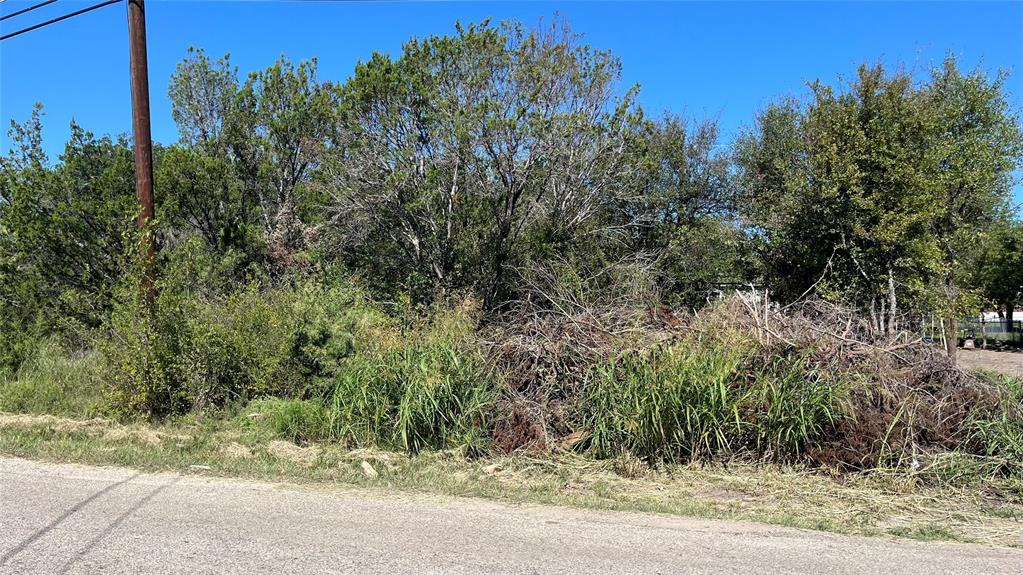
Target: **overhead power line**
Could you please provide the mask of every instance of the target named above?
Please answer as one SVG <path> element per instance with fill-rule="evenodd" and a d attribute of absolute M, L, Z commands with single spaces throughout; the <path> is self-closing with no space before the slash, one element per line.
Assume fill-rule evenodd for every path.
<path fill-rule="evenodd" d="M 62 21 L 103 7 L 109 5 L 122 2 L 124 0 L 106 0 L 106 1 L 90 6 L 86 8 L 57 17 L 11 33 L 0 36 L 0 41 L 4 40 Z"/>
<path fill-rule="evenodd" d="M 20 15 L 45 6 L 56 2 L 58 0 L 46 0 L 46 1 L 36 4 L 15 12 L 6 15 L 0 16 L 0 21 L 1 21 Z"/>

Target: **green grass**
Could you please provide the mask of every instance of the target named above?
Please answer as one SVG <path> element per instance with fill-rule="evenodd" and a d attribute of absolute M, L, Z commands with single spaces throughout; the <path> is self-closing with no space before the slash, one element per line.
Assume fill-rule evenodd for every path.
<path fill-rule="evenodd" d="M 943 525 L 930 523 L 927 524 L 909 527 L 900 527 L 888 529 L 888 533 L 895 536 L 909 538 L 926 541 L 932 541 L 955 540 L 966 542 L 973 542 L 958 535 Z"/>
<path fill-rule="evenodd" d="M 27 359 L 14 375 L 0 373 L 0 411 L 47 414 L 88 418 L 99 414 L 103 408 L 104 372 L 100 355 L 94 351 L 68 354 L 52 342 L 44 342 Z"/>
<path fill-rule="evenodd" d="M 473 343 L 466 341 L 470 326 L 442 322 L 436 325 L 423 326 L 404 336 L 397 346 L 377 352 L 359 354 L 342 362 L 335 375 L 335 386 L 328 401 L 331 437 L 349 446 L 387 446 L 414 453 L 429 449 L 444 449 L 459 447 L 476 454 L 484 453 L 489 447 L 486 419 L 496 394 L 495 375 Z"/>
<path fill-rule="evenodd" d="M 843 391 L 815 374 L 802 356 L 793 353 L 775 356 L 764 365 L 748 365 L 755 357 L 749 347 L 716 345 L 706 341 L 684 341 L 646 355 L 633 354 L 594 369 L 590 374 L 584 428 L 591 430 L 589 446 L 597 457 L 612 457 L 626 451 L 648 460 L 679 462 L 729 457 L 746 454 L 778 460 L 794 460 L 839 417 Z"/>

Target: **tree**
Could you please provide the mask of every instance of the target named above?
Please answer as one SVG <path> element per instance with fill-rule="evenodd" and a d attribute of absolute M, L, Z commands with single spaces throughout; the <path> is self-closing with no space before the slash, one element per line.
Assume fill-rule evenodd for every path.
<path fill-rule="evenodd" d="M 230 64 L 229 55 L 213 62 L 200 50 L 191 50 L 171 78 L 169 92 L 172 102 L 172 112 L 181 134 L 181 146 L 168 150 L 166 162 L 158 177 L 170 199 L 166 204 L 168 215 L 198 231 L 212 247 L 238 247 L 248 241 L 255 215 L 274 256 L 283 261 L 304 246 L 304 229 L 299 198 L 300 191 L 318 165 L 326 145 L 336 105 L 333 87 L 316 80 L 316 60 L 294 64 L 283 58 L 265 70 L 250 74 L 244 83 L 239 83 L 237 69 Z"/>
<path fill-rule="evenodd" d="M 71 136 L 57 166 L 51 168 L 41 148 L 41 107 L 37 106 L 27 123 L 14 126 L 10 133 L 18 148 L 0 160 L 0 248 L 4 254 L 0 264 L 0 301 L 10 324 L 3 329 L 27 330 L 36 322 L 51 325 L 54 321 L 69 318 L 88 326 L 98 326 L 109 307 L 112 290 L 121 274 L 126 240 L 133 231 L 132 216 L 136 213 L 133 155 L 127 139 L 96 138 L 75 123 L 71 124 Z"/>
<path fill-rule="evenodd" d="M 251 74 L 236 96 L 237 121 L 232 123 L 231 135 L 234 152 L 239 159 L 244 180 L 257 195 L 259 208 L 272 254 L 279 260 L 285 260 L 304 246 L 305 227 L 302 221 L 298 196 L 300 188 L 308 182 L 312 171 L 319 165 L 329 137 L 336 105 L 335 92 L 330 85 L 319 83 L 316 77 L 316 59 L 295 65 L 282 57 L 275 64 L 260 72 Z"/>
<path fill-rule="evenodd" d="M 855 302 L 871 313 L 879 330 L 894 330 L 900 298 L 909 298 L 917 310 L 931 309 L 942 316 L 950 355 L 954 355 L 956 338 L 955 318 L 967 313 L 977 302 L 976 292 L 961 282 L 973 268 L 982 238 L 1006 208 L 1012 171 L 1020 162 L 1020 126 L 1005 100 L 1001 77 L 991 82 L 979 71 L 964 76 L 950 58 L 920 87 L 906 73 L 887 74 L 881 67 L 861 67 L 856 80 L 842 93 L 818 82 L 812 85 L 813 99 L 804 107 L 791 102 L 769 108 L 758 120 L 758 129 L 738 141 L 737 160 L 746 196 L 745 215 L 764 252 L 768 281 L 781 287 L 782 299 L 792 299 L 812 288 L 841 299 Z"/>
<path fill-rule="evenodd" d="M 345 238 L 344 256 L 358 265 L 382 266 L 380 274 L 425 292 L 453 288 L 475 290 L 490 308 L 507 299 L 512 290 L 508 269 L 528 263 L 532 254 L 568 245 L 601 216 L 625 170 L 626 135 L 634 118 L 631 92 L 619 101 L 612 94 L 621 64 L 609 54 L 586 47 L 568 28 L 556 23 L 545 29 L 527 31 L 515 23 L 492 28 L 487 22 L 457 28 L 457 35 L 409 41 L 397 61 L 379 54 L 357 67 L 354 77 L 341 89 L 342 111 L 330 157 L 323 171 L 323 185 L 331 192 L 334 230 Z"/>
<path fill-rule="evenodd" d="M 180 233 L 196 232 L 215 252 L 233 249 L 254 252 L 252 229 L 256 226 L 258 198 L 255 188 L 256 182 L 242 179 L 246 171 L 242 151 L 251 148 L 252 133 L 240 125 L 242 116 L 237 105 L 239 85 L 237 68 L 232 66 L 228 54 L 214 62 L 202 51 L 190 48 L 187 57 L 178 64 L 170 79 L 168 92 L 172 108 L 172 115 L 180 132 L 180 142 L 165 149 L 155 169 L 156 187 L 159 191 L 159 214 L 164 230 Z"/>
<path fill-rule="evenodd" d="M 701 305 L 712 292 L 751 280 L 749 265 L 744 256 L 748 245 L 735 219 L 736 212 L 737 188 L 731 173 L 731 157 L 719 146 L 718 127 L 714 121 L 691 122 L 669 114 L 658 120 L 644 122 L 638 136 L 638 151 L 631 161 L 637 164 L 633 198 L 615 221 L 618 225 L 631 227 L 635 236 L 633 249 L 640 253 L 649 254 L 654 261 L 658 282 L 665 297 L 673 303 L 691 306 Z"/>
<path fill-rule="evenodd" d="M 979 281 L 986 299 L 994 304 L 1009 325 L 1014 321 L 1013 311 L 1016 306 L 1023 302 L 1023 221 L 1000 221 L 992 231 L 984 245 L 979 262 Z"/>
<path fill-rule="evenodd" d="M 764 123 L 790 122 L 781 129 L 763 131 L 763 139 L 778 138 L 776 142 L 745 141 L 740 158 L 753 199 L 750 215 L 774 255 L 768 259 L 780 267 L 773 274 L 789 276 L 788 298 L 799 296 L 812 286 L 858 304 L 870 312 L 879 331 L 894 331 L 898 314 L 898 291 L 910 296 L 919 291 L 922 276 L 928 268 L 927 229 L 931 209 L 924 185 L 922 156 L 927 142 L 920 103 L 907 74 L 887 74 L 881 66 L 861 67 L 854 82 L 843 93 L 819 82 L 811 85 L 813 96 L 804 113 L 793 107 L 776 109 L 765 116 Z M 788 154 L 787 158 L 757 157 L 772 153 Z"/>
<path fill-rule="evenodd" d="M 1004 73 L 992 80 L 979 70 L 963 75 L 954 58 L 948 57 L 941 66 L 932 71 L 931 81 L 922 94 L 928 110 L 929 139 L 926 151 L 927 178 L 932 204 L 938 209 L 930 224 L 936 248 L 940 256 L 940 271 L 936 275 L 938 308 L 943 317 L 949 356 L 955 358 L 956 320 L 969 310 L 976 299 L 975 291 L 963 286 L 961 279 L 977 266 L 978 249 L 988 231 L 1006 212 L 1013 182 L 1013 173 L 1023 162 L 1023 132 L 1018 117 L 1012 112 L 1004 91 Z"/>

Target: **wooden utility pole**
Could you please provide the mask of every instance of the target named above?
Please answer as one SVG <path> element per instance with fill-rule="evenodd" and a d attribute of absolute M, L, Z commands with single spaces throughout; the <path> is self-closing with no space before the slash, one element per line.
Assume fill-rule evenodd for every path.
<path fill-rule="evenodd" d="M 153 188 L 152 150 L 149 99 L 148 72 L 144 0 L 127 0 L 127 9 L 130 50 L 130 74 L 132 102 L 136 184 L 139 207 L 138 225 L 141 235 L 142 289 L 147 311 L 152 314 L 155 300 L 156 260 L 156 245 L 151 223 L 155 215 Z"/>

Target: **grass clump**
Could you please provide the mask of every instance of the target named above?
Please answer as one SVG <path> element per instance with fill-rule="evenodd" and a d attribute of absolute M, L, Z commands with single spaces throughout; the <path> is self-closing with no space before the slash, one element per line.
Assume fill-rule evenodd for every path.
<path fill-rule="evenodd" d="M 70 352 L 52 340 L 44 340 L 30 354 L 13 375 L 0 373 L 0 411 L 20 413 L 50 414 L 63 416 L 87 418 L 97 416 L 103 409 L 104 371 L 101 357 L 95 350 Z"/>
<path fill-rule="evenodd" d="M 988 379 L 1000 390 L 1000 403 L 997 408 L 972 420 L 969 425 L 972 441 L 980 446 L 981 453 L 995 460 L 999 466 L 1023 485 L 1023 378 L 1017 378 L 1005 375 L 989 374 Z"/>
<path fill-rule="evenodd" d="M 586 427 L 591 430 L 589 446 L 596 457 L 612 457 L 626 450 L 647 460 L 679 462 L 745 455 L 792 461 L 802 455 L 836 420 L 841 392 L 838 387 L 815 376 L 804 357 L 797 354 L 783 354 L 764 359 L 754 346 L 727 346 L 703 340 L 684 340 L 646 355 L 634 354 L 594 369 L 584 403 L 587 409 Z"/>
<path fill-rule="evenodd" d="M 584 425 L 591 430 L 590 446 L 597 457 L 612 457 L 626 450 L 643 458 L 677 461 L 709 457 L 730 450 L 741 429 L 739 408 L 740 392 L 731 385 L 734 372 L 741 361 L 740 353 L 702 353 L 683 344 L 656 351 L 647 356 L 631 355 L 594 370 L 587 401 L 588 415 Z"/>
<path fill-rule="evenodd" d="M 418 325 L 403 331 L 399 338 L 373 352 L 358 355 L 341 365 L 335 377 L 335 385 L 330 400 L 332 436 L 347 444 L 363 446 L 380 445 L 395 447 L 413 453 L 426 449 L 464 448 L 471 453 L 480 453 L 490 446 L 487 418 L 495 397 L 494 373 L 471 338 L 472 324 L 467 316 L 456 314 L 447 318 L 434 317 L 435 321 Z"/>
<path fill-rule="evenodd" d="M 249 403 L 240 417 L 242 428 L 255 432 L 255 436 L 267 436 L 286 440 L 296 443 L 329 439 L 331 430 L 329 413 L 321 400 L 317 399 L 305 400 L 270 398 L 262 398 Z"/>

